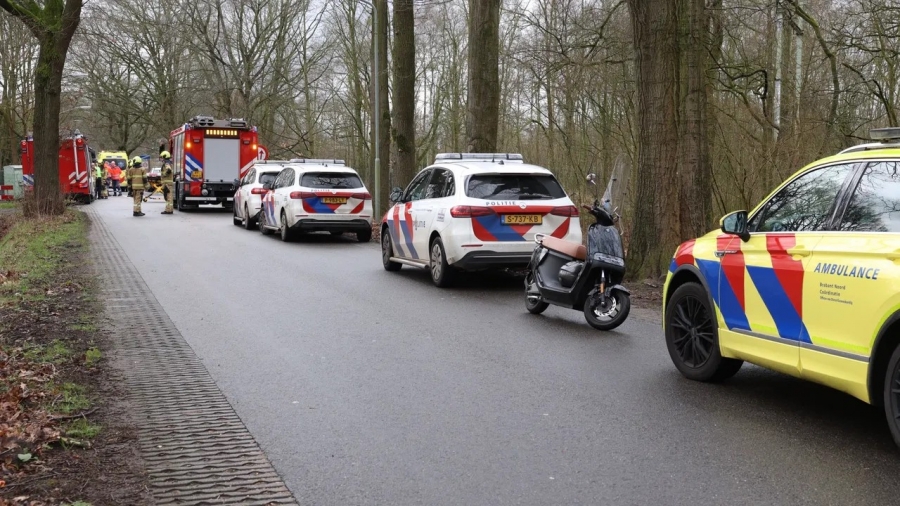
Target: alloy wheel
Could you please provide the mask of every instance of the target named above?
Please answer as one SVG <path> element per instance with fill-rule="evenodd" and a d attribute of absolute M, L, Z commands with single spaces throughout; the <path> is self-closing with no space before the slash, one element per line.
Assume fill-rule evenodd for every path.
<path fill-rule="evenodd" d="M 693 296 L 687 296 L 680 299 L 674 308 L 674 313 L 670 324 L 674 334 L 673 343 L 678 354 L 685 365 L 689 367 L 696 368 L 703 366 L 709 359 L 713 351 L 714 339 L 714 332 L 713 321 L 704 304 L 697 298 Z"/>
<path fill-rule="evenodd" d="M 434 241 L 432 245 L 431 254 L 431 272 L 433 280 L 437 280 L 441 278 L 442 270 L 442 265 L 443 261 L 442 256 L 442 251 L 440 245 L 438 241 Z"/>

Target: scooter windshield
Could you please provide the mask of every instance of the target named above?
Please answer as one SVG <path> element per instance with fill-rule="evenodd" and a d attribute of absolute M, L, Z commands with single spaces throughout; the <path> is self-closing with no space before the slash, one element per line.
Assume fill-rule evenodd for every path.
<path fill-rule="evenodd" d="M 611 226 L 592 225 L 588 231 L 588 253 L 591 255 L 595 253 L 600 253 L 619 258 L 624 258 L 624 253 L 621 238 L 616 228 Z"/>

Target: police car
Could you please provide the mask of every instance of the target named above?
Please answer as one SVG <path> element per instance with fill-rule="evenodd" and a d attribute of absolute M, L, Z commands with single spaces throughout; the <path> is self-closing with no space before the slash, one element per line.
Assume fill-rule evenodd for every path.
<path fill-rule="evenodd" d="M 687 378 L 703 381 L 722 380 L 736 374 L 745 361 L 841 390 L 867 403 L 883 406 L 895 441 L 900 445 L 900 128 L 872 130 L 871 136 L 879 142 L 856 146 L 807 166 L 783 183 L 751 212 L 737 211 L 722 217 L 719 230 L 680 245 L 672 259 L 664 293 L 664 322 L 666 345 L 676 368 Z"/>
<path fill-rule="evenodd" d="M 263 186 L 270 191 L 263 197 L 258 229 L 266 236 L 277 231 L 283 241 L 290 241 L 298 233 L 327 231 L 333 234 L 355 233 L 359 242 L 370 242 L 372 233 L 372 198 L 356 171 L 346 166 L 343 160 L 315 159 L 291 160 L 272 181 Z"/>
<path fill-rule="evenodd" d="M 261 207 L 262 197 L 269 191 L 263 187 L 266 182 L 272 182 L 288 161 L 272 160 L 257 161 L 251 170 L 240 180 L 236 184 L 237 189 L 234 196 L 233 221 L 235 225 L 241 226 L 250 231 L 257 226 L 258 217 Z"/>
<path fill-rule="evenodd" d="M 456 271 L 528 266 L 534 246 L 534 236 L 538 233 L 580 243 L 582 239 L 579 212 L 552 173 L 545 168 L 524 163 L 521 154 L 442 153 L 436 156 L 434 164 L 421 171 L 404 190 L 395 187 L 390 198 L 395 204 L 382 219 L 381 234 L 383 267 L 389 271 L 396 271 L 405 265 L 429 269 L 433 284 L 440 287 L 450 286 Z"/>

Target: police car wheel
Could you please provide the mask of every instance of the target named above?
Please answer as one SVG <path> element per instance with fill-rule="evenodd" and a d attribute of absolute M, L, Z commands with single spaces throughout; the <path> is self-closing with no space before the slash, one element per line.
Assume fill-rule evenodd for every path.
<path fill-rule="evenodd" d="M 370 228 L 369 230 L 357 232 L 356 235 L 358 242 L 367 243 L 371 241 L 372 237 L 372 232 Z"/>
<path fill-rule="evenodd" d="M 243 212 L 244 216 L 242 224 L 246 230 L 253 230 L 254 222 L 249 213 L 247 206 L 244 206 L 244 210 Z"/>
<path fill-rule="evenodd" d="M 883 403 L 888 424 L 895 443 L 900 447 L 900 345 L 894 351 L 889 362 L 884 382 Z"/>
<path fill-rule="evenodd" d="M 272 231 L 266 227 L 266 219 L 264 211 L 260 215 L 258 227 L 262 235 L 266 235 L 267 236 L 272 234 Z"/>
<path fill-rule="evenodd" d="M 383 227 L 381 235 L 382 254 L 383 266 L 386 271 L 399 271 L 403 265 L 399 263 L 392 261 L 393 253 L 393 249 L 390 234 L 388 231 L 387 227 Z"/>
<path fill-rule="evenodd" d="M 286 213 L 282 210 L 281 217 L 280 237 L 283 242 L 289 242 L 292 240 L 294 235 L 291 230 L 287 224 Z"/>
<path fill-rule="evenodd" d="M 442 241 L 438 236 L 431 244 L 430 253 L 430 263 L 429 270 L 433 284 L 438 287 L 447 287 L 452 285 L 454 274 L 453 267 L 448 264 L 446 260 L 446 256 Z"/>
<path fill-rule="evenodd" d="M 707 293 L 700 284 L 692 282 L 680 286 L 673 294 L 666 307 L 665 318 L 665 337 L 668 350 L 674 365 L 688 379 L 707 382 L 721 381 L 731 377 L 738 372 L 744 361 L 722 357 L 718 341 L 716 314 L 711 310 Z"/>
<path fill-rule="evenodd" d="M 233 224 L 236 226 L 240 226 L 243 224 L 243 220 L 237 215 L 237 208 L 233 208 Z"/>

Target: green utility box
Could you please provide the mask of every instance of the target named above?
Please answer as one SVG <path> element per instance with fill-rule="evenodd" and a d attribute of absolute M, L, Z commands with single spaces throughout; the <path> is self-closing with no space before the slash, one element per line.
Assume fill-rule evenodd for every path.
<path fill-rule="evenodd" d="M 13 186 L 13 194 L 15 199 L 20 199 L 24 196 L 23 174 L 22 165 L 9 165 L 3 167 L 2 173 L 0 173 L 0 185 L 9 185 Z"/>

